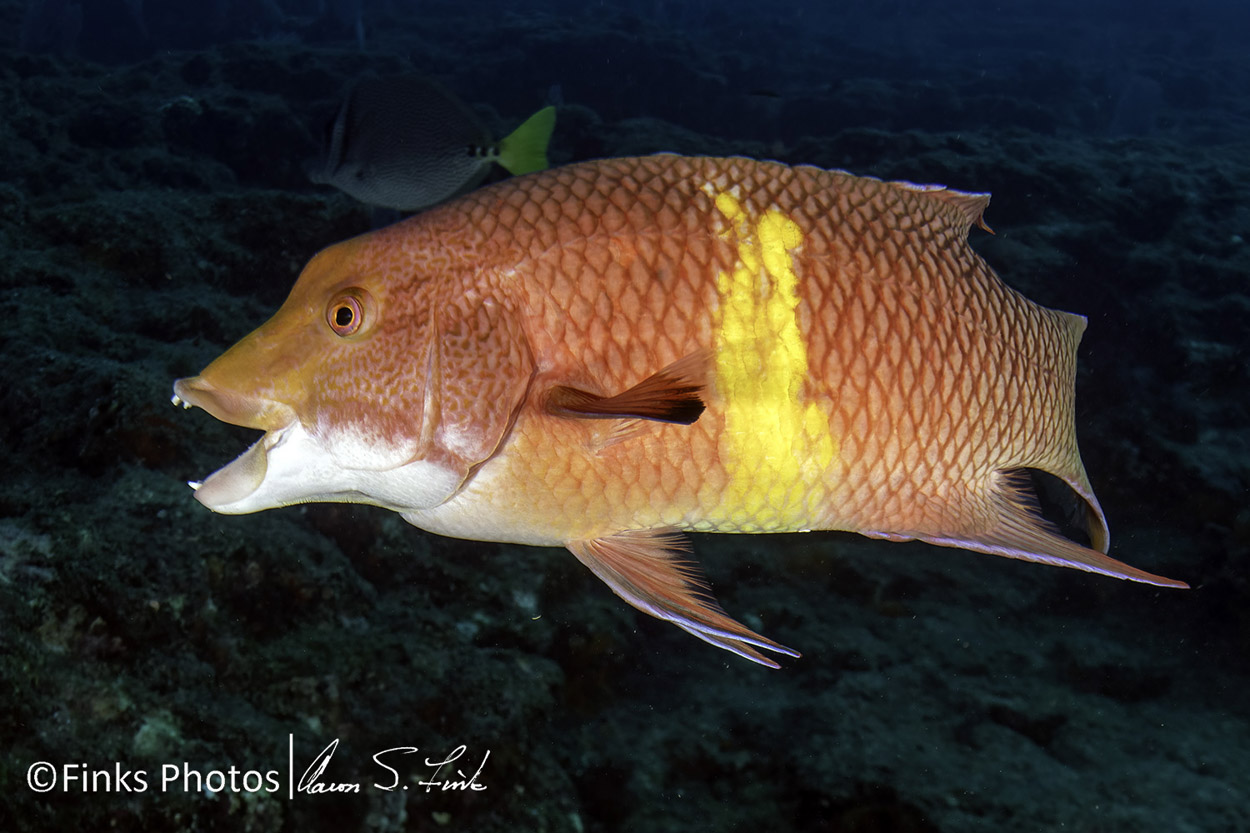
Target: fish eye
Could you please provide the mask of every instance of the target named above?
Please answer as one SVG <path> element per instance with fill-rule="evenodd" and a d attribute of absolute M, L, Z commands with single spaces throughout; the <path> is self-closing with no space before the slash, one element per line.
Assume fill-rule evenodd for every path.
<path fill-rule="evenodd" d="M 326 320 L 332 331 L 341 338 L 353 335 L 359 331 L 364 321 L 364 309 L 360 299 L 353 294 L 344 293 L 337 296 L 331 301 L 326 310 Z"/>

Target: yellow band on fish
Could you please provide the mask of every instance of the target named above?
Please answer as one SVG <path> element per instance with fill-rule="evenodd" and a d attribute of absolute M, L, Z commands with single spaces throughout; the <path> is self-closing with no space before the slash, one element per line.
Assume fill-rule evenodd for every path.
<path fill-rule="evenodd" d="M 715 317 L 717 387 L 725 401 L 726 429 L 723 448 L 730 480 L 722 508 L 728 527 L 744 531 L 798 530 L 812 515 L 806 501 L 820 498 L 826 490 L 810 487 L 824 480 L 839 446 L 830 432 L 828 410 L 816 402 L 804 402 L 803 390 L 809 371 L 807 348 L 798 320 L 799 293 L 793 253 L 805 241 L 801 228 L 791 217 L 773 208 L 753 217 L 731 192 L 715 193 L 714 204 L 727 223 L 719 236 L 736 243 L 737 261 L 732 271 L 717 274 L 719 304 Z"/>

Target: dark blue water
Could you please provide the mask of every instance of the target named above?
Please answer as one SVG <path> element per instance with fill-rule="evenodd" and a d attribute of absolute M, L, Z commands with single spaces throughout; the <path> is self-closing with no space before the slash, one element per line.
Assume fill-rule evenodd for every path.
<path fill-rule="evenodd" d="M 1248 700 L 1250 489 L 1250 253 L 1250 63 L 1243 46 L 1250 13 L 1241 4 L 1152 2 L 786 4 L 644 0 L 635 3 L 375 2 L 78 2 L 0 0 L 0 275 L 4 289 L 0 408 L 5 474 L 0 483 L 0 825 L 4 830 L 909 831 L 1250 831 L 1250 708 Z M 546 102 L 559 105 L 552 164 L 663 151 L 778 159 L 995 195 L 974 245 L 1011 285 L 1042 304 L 1087 315 L 1077 383 L 1077 426 L 1086 467 L 1112 526 L 1112 556 L 1192 584 L 1180 592 L 960 551 L 834 534 L 694 537 L 694 551 L 723 607 L 747 625 L 803 653 L 773 672 L 706 645 L 625 605 L 566 551 L 437 538 L 372 507 L 318 504 L 235 517 L 209 513 L 184 484 L 226 463 L 256 436 L 168 404 L 172 379 L 194 374 L 275 310 L 312 253 L 373 226 L 375 213 L 303 175 L 347 82 L 364 73 L 418 72 L 446 84 L 500 136 Z"/>

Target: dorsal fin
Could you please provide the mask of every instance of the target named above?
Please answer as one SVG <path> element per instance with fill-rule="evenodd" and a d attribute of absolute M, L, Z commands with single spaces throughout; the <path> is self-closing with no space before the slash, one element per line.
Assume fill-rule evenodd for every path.
<path fill-rule="evenodd" d="M 952 207 L 957 211 L 962 223 L 962 230 L 965 235 L 974 224 L 993 235 L 993 230 L 983 221 L 983 215 L 990 202 L 991 197 L 989 193 L 964 192 L 939 185 L 923 185 L 902 181 L 891 182 L 891 184 L 913 192 L 924 194 L 928 198 L 936 200 Z"/>

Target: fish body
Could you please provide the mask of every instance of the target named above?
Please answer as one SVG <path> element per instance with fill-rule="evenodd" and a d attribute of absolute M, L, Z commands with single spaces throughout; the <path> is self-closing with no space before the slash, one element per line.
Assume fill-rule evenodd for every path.
<path fill-rule="evenodd" d="M 545 107 L 497 144 L 475 113 L 443 87 L 417 76 L 360 79 L 348 92 L 327 132 L 322 153 L 308 174 L 314 183 L 333 185 L 358 200 L 376 206 L 404 211 L 419 211 L 479 185 L 495 163 L 517 175 L 547 168 L 546 149 L 554 126 L 555 108 Z"/>
<path fill-rule="evenodd" d="M 313 258 L 278 314 L 194 378 L 177 381 L 175 401 L 268 433 L 247 453 L 198 487 L 197 499 L 219 512 L 245 512 L 311 500 L 357 501 L 386 506 L 427 531 L 470 539 L 565 546 L 628 602 L 719 646 L 772 666 L 759 649 L 798 655 L 730 619 L 707 595 L 683 552 L 682 531 L 757 533 L 828 529 L 930 543 L 1061 565 L 1167 586 L 1183 585 L 1112 560 L 1106 522 L 1080 459 L 1074 425 L 1074 362 L 1085 319 L 1037 305 L 1005 285 L 965 241 L 989 201 L 987 196 L 767 162 L 664 155 L 578 164 L 497 184 L 391 227 L 331 247 Z M 1063 537 L 1036 515 L 1026 473 L 1033 469 L 1062 480 L 1083 506 L 1090 547 Z"/>

